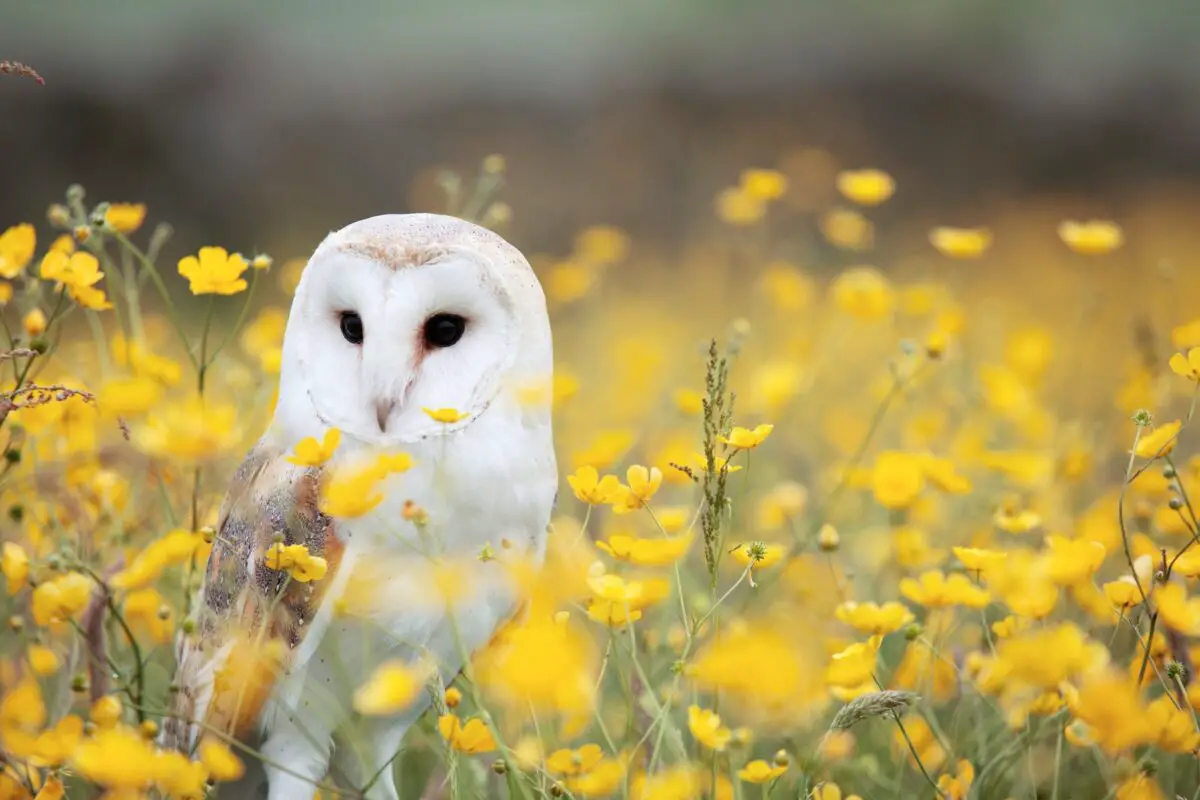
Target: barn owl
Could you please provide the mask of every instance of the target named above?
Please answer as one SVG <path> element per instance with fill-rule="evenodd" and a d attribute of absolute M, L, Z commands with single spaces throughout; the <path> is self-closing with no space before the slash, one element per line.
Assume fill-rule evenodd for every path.
<path fill-rule="evenodd" d="M 447 215 L 413 214 L 374 216 L 333 232 L 317 247 L 301 277 L 286 326 L 277 407 L 268 430 L 237 471 L 222 507 L 192 632 L 180 640 L 175 715 L 163 729 L 167 746 L 194 749 L 203 733 L 215 729 L 257 741 L 270 800 L 313 797 L 314 785 L 328 778 L 374 798 L 398 798 L 390 767 L 406 731 L 430 703 L 427 692 L 394 716 L 362 717 L 353 710 L 353 694 L 383 662 L 431 659 L 447 682 L 517 609 L 516 583 L 474 557 L 491 542 L 540 561 L 556 493 L 557 476 L 548 403 L 532 403 L 521 387 L 550 383 L 553 345 L 542 290 L 525 258 L 499 235 Z M 414 466 L 385 480 L 382 503 L 362 516 L 347 519 L 326 517 L 318 501 L 323 473 L 380 453 L 407 453 Z M 321 580 L 302 584 L 267 566 L 266 552 L 279 541 L 304 544 L 329 565 Z M 432 545 L 438 557 L 475 563 L 464 593 L 450 604 L 434 601 Z M 342 439 L 332 459 L 320 468 L 298 466 L 287 459 L 298 441 L 337 428 Z M 456 408 L 456 421 L 437 421 L 425 409 Z M 233 794 L 262 796 L 262 775 Z M 428 522 L 421 524 L 404 513 L 406 501 L 421 508 Z M 349 597 L 369 598 L 355 613 L 344 613 Z M 270 669 L 254 661 L 270 651 Z"/>

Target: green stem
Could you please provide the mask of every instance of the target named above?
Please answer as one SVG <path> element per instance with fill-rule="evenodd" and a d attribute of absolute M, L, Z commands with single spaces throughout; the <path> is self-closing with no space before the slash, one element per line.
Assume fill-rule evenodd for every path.
<path fill-rule="evenodd" d="M 156 288 L 167 310 L 167 315 L 173 326 L 189 360 L 195 368 L 199 371 L 200 365 L 188 342 L 188 338 L 182 326 L 178 312 L 156 267 L 125 235 L 119 232 L 112 232 L 115 239 L 132 254 L 150 277 Z"/>

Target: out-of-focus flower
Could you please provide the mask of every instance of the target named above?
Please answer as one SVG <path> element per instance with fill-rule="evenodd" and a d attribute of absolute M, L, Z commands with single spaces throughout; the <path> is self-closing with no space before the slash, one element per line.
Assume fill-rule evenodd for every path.
<path fill-rule="evenodd" d="M 233 405 L 194 398 L 186 402 L 161 406 L 134 430 L 134 442 L 147 454 L 162 458 L 168 457 L 190 461 L 203 460 L 226 454 L 241 442 L 241 432 L 237 425 L 237 409 Z"/>
<path fill-rule="evenodd" d="M 938 778 L 937 786 L 946 800 L 966 800 L 975 778 L 975 771 L 973 765 L 968 761 L 963 759 L 958 761 L 953 774 L 944 774 Z"/>
<path fill-rule="evenodd" d="M 692 537 L 688 535 L 666 538 L 642 538 L 621 534 L 613 534 L 605 541 L 597 541 L 596 546 L 616 559 L 643 566 L 664 566 L 674 563 L 685 555 L 692 541 Z"/>
<path fill-rule="evenodd" d="M 1174 373 L 1194 381 L 1200 381 L 1200 347 L 1193 347 L 1185 353 L 1174 353 L 1169 360 L 1169 367 Z"/>
<path fill-rule="evenodd" d="M 914 455 L 893 451 L 885 451 L 877 456 L 872 473 L 872 488 L 876 501 L 887 509 L 902 509 L 911 505 L 923 489 L 926 475 L 921 459 Z"/>
<path fill-rule="evenodd" d="M 895 191 L 895 180 L 887 173 L 878 169 L 845 170 L 837 175 L 836 184 L 839 192 L 849 200 L 863 206 L 874 206 L 889 200 Z"/>
<path fill-rule="evenodd" d="M 32 259 L 36 248 L 36 233 L 34 227 L 28 223 L 22 223 L 6 229 L 0 236 L 0 277 L 11 280 L 19 276 Z"/>
<path fill-rule="evenodd" d="M 830 290 L 835 303 L 843 312 L 862 320 L 876 320 L 888 316 L 893 310 L 895 300 L 889 283 L 883 274 L 871 267 L 850 267 L 839 275 L 832 285 Z"/>
<path fill-rule="evenodd" d="M 35 622 L 40 626 L 46 626 L 75 617 L 86 607 L 94 588 L 92 580 L 80 572 L 70 571 L 51 580 L 40 583 L 33 591 L 32 602 L 32 611 Z"/>
<path fill-rule="evenodd" d="M 290 463 L 306 467 L 317 467 L 323 465 L 332 457 L 340 442 L 341 434 L 340 430 L 336 428 L 330 428 L 325 433 L 320 443 L 313 437 L 304 438 L 295 444 L 294 454 L 287 459 Z"/>
<path fill-rule="evenodd" d="M 1149 459 L 1162 457 L 1170 454 L 1173 451 L 1182 423 L 1179 419 L 1159 426 L 1149 433 L 1144 433 L 1138 438 L 1134 453 L 1139 457 Z"/>
<path fill-rule="evenodd" d="M 959 573 L 953 573 L 948 576 L 939 571 L 928 571 L 920 575 L 919 579 L 905 578 L 900 582 L 900 591 L 902 595 L 913 602 L 928 608 L 936 608 L 957 605 L 964 605 L 971 608 L 983 608 L 991 601 L 987 591 L 973 584 L 966 576 Z"/>
<path fill-rule="evenodd" d="M 837 607 L 836 614 L 838 619 L 863 633 L 874 635 L 883 635 L 897 631 L 914 619 L 912 613 L 902 604 L 895 602 L 889 602 L 881 605 L 873 602 L 860 603 L 848 600 Z"/>
<path fill-rule="evenodd" d="M 929 237 L 931 243 L 941 254 L 954 258 L 979 258 L 988 249 L 992 241 L 992 234 L 987 228 L 970 229 L 947 227 L 937 227 L 930 232 Z"/>
<path fill-rule="evenodd" d="M 413 459 L 405 453 L 382 454 L 373 461 L 352 465 L 348 465 L 332 471 L 322 483 L 320 494 L 320 506 L 323 512 L 333 517 L 352 518 L 361 516 L 369 512 L 383 501 L 383 495 L 377 488 L 379 483 L 389 475 L 405 472 L 412 467 Z"/>
<path fill-rule="evenodd" d="M 1058 236 L 1072 250 L 1078 253 L 1088 255 L 1103 255 L 1111 252 L 1120 247 L 1124 240 L 1123 230 L 1114 221 L 1090 220 L 1085 222 L 1073 221 L 1063 221 L 1058 227 Z"/>
<path fill-rule="evenodd" d="M 755 759 L 747 764 L 737 772 L 740 779 L 749 783 L 762 784 L 772 781 L 786 773 L 788 766 L 775 766 L 762 759 Z"/>
<path fill-rule="evenodd" d="M 455 714 L 448 714 L 438 717 L 438 729 L 442 736 L 454 750 L 468 754 L 477 754 L 490 752 L 496 749 L 497 745 L 486 724 L 480 718 L 472 718 L 463 723 Z"/>
<path fill-rule="evenodd" d="M 144 203 L 111 203 L 105 214 L 105 222 L 115 230 L 123 234 L 131 234 L 140 228 L 144 221 L 147 209 Z"/>
<path fill-rule="evenodd" d="M 214 781 L 223 782 L 235 781 L 241 778 L 245 770 L 243 762 L 226 744 L 211 736 L 207 736 L 200 743 L 197 752 L 200 761 L 204 766 Z"/>
<path fill-rule="evenodd" d="M 688 727 L 695 739 L 709 749 L 720 751 L 725 749 L 732 737 L 730 729 L 721 725 L 720 717 L 710 709 L 703 709 L 696 705 L 691 705 L 688 710 Z"/>
<path fill-rule="evenodd" d="M 856 251 L 868 250 L 872 247 L 874 239 L 874 225 L 857 210 L 836 208 L 825 213 L 820 220 L 821 232 L 831 244 L 844 249 Z"/>
<path fill-rule="evenodd" d="M 384 715 L 397 713 L 409 707 L 420 693 L 427 678 L 426 672 L 399 661 L 389 661 L 379 666 L 367 681 L 354 692 L 353 703 L 355 710 L 364 715 Z"/>
<path fill-rule="evenodd" d="M 48 321 L 44 312 L 39 308 L 35 308 L 28 311 L 22 319 L 22 327 L 27 334 L 32 337 L 36 337 L 44 333 L 48 325 Z"/>
<path fill-rule="evenodd" d="M 772 432 L 774 426 L 770 424 L 761 424 L 752 429 L 740 427 L 734 427 L 727 436 L 718 437 L 721 442 L 736 449 L 753 449 L 762 443 Z"/>
<path fill-rule="evenodd" d="M 4 542 L 0 551 L 0 572 L 5 577 L 8 594 L 11 596 L 16 594 L 26 585 L 29 573 L 29 560 L 26 551 L 20 545 L 13 542 Z"/>
<path fill-rule="evenodd" d="M 455 423 L 467 418 L 470 415 L 452 408 L 440 408 L 436 409 L 426 408 L 421 409 L 432 419 L 437 422 L 448 424 Z"/>
<path fill-rule="evenodd" d="M 735 226 L 750 226 L 762 219 L 766 211 L 766 205 L 764 199 L 751 194 L 741 187 L 732 187 L 724 190 L 716 196 L 715 205 L 717 215 L 722 221 Z"/>
<path fill-rule="evenodd" d="M 212 246 L 200 248 L 198 256 L 186 256 L 178 262 L 178 272 L 189 281 L 189 288 L 193 295 L 211 294 L 230 295 L 238 293 L 246 289 L 248 285 L 242 275 L 249 266 L 242 256 L 235 254 L 229 254 L 226 248 Z"/>

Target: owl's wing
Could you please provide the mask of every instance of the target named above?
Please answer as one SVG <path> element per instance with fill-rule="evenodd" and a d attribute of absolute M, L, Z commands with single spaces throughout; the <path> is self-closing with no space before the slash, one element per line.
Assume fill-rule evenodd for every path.
<path fill-rule="evenodd" d="M 275 682 L 286 672 L 339 566 L 344 548 L 333 521 L 318 510 L 319 469 L 300 467 L 287 462 L 287 454 L 261 442 L 249 454 L 234 477 L 222 507 L 191 632 L 180 637 L 174 715 L 164 727 L 164 745 L 189 750 L 195 746 L 200 725 L 242 738 L 257 720 Z M 306 545 L 310 554 L 327 560 L 327 573 L 320 581 L 300 582 L 284 571 L 267 568 L 264 555 L 275 542 Z"/>

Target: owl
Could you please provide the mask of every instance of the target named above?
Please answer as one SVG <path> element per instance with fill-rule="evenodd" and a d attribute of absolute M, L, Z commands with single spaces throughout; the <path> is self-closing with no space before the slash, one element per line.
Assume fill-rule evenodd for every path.
<path fill-rule="evenodd" d="M 475 557 L 490 545 L 535 562 L 541 560 L 558 483 L 548 402 L 530 402 L 529 387 L 548 386 L 552 375 L 552 341 L 543 292 L 525 257 L 499 235 L 457 218 L 432 214 L 382 215 L 350 224 L 324 238 L 304 269 L 287 321 L 277 405 L 269 428 L 236 472 L 222 507 L 190 632 L 180 640 L 174 714 L 164 727 L 164 745 L 192 751 L 209 731 L 253 741 L 262 758 L 261 775 L 247 777 L 232 796 L 262 796 L 274 799 L 312 798 L 315 784 L 328 780 L 374 798 L 398 798 L 390 767 L 405 734 L 431 701 L 426 691 L 395 715 L 364 716 L 354 710 L 354 693 L 382 663 L 433 663 L 435 685 L 449 681 L 515 612 L 519 593 L 510 573 Z M 341 467 L 393 452 L 411 456 L 411 468 L 389 475 L 377 489 L 383 500 L 362 515 L 344 518 L 324 514 L 321 486 Z M 328 567 L 319 581 L 294 580 L 268 553 L 275 544 L 303 544 Z M 317 468 L 292 462 L 295 443 L 337 428 L 342 438 L 331 459 Z M 438 601 L 437 563 L 474 564 L 452 602 Z M 439 419 L 427 409 L 455 409 Z"/>

